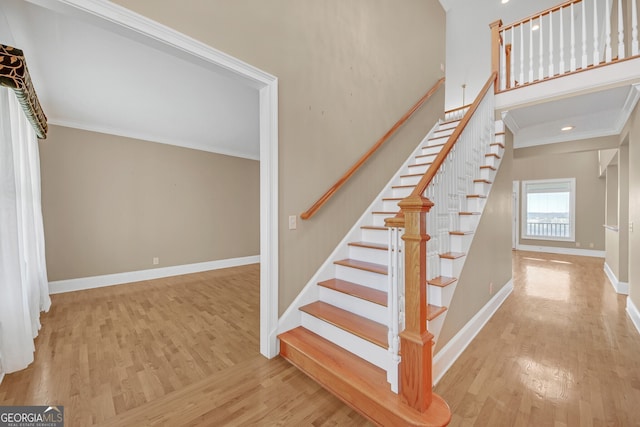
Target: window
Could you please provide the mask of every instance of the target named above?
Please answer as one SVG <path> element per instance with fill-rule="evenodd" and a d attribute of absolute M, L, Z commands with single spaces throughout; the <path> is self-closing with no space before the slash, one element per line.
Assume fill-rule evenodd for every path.
<path fill-rule="evenodd" d="M 565 241 L 575 241 L 575 178 L 563 179 L 523 181 L 523 199 L 522 238 L 527 239 L 556 240 Z"/>

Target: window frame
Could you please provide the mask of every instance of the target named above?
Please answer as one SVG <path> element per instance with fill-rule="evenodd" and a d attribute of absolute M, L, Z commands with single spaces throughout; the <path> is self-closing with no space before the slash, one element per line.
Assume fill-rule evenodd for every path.
<path fill-rule="evenodd" d="M 575 178 L 563 178 L 536 180 L 523 180 L 521 183 L 521 190 L 522 208 L 520 217 L 521 223 L 521 239 L 532 240 L 558 241 L 563 242 L 576 242 L 576 211 L 575 207 L 576 197 L 576 179 Z M 569 184 L 570 195 L 569 206 L 570 211 L 569 216 L 570 233 L 569 237 L 541 236 L 535 236 L 529 235 L 527 231 L 528 221 L 528 196 L 527 185 L 532 184 L 554 184 L 556 183 Z"/>

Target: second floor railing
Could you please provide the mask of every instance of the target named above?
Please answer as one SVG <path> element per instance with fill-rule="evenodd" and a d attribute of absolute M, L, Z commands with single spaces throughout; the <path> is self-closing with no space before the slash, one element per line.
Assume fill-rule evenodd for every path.
<path fill-rule="evenodd" d="M 501 20 L 491 23 L 492 35 L 492 70 L 499 73 L 497 92 L 506 90 L 571 73 L 639 56 L 637 0 L 571 0 L 509 25 L 503 25 Z"/>

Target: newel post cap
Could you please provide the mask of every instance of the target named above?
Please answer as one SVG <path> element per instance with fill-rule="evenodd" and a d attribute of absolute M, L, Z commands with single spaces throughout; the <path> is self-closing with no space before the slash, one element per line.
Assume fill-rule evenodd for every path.
<path fill-rule="evenodd" d="M 430 208 L 435 205 L 431 200 L 421 195 L 411 195 L 397 203 L 403 212 L 429 212 Z"/>

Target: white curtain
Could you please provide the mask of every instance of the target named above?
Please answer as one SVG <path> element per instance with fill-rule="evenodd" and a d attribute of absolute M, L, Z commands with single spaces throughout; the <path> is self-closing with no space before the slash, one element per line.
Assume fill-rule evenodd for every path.
<path fill-rule="evenodd" d="M 34 340 L 40 328 L 40 311 L 48 311 L 50 305 L 45 258 L 43 223 L 41 205 L 40 174 L 38 143 L 35 133 L 13 91 L 0 86 L 0 374 L 14 372 L 25 368 L 34 360 Z"/>

